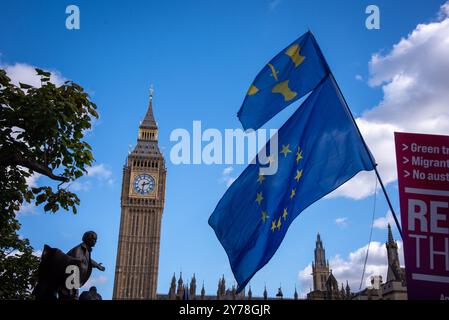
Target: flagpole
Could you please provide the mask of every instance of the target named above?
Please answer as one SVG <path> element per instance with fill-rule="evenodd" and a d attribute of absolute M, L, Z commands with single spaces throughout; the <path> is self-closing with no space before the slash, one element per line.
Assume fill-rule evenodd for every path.
<path fill-rule="evenodd" d="M 400 235 L 403 240 L 402 230 L 398 219 L 386 190 L 377 168 L 377 164 L 376 164 L 371 156 L 371 154 L 352 113 L 346 100 L 327 62 L 323 54 L 322 53 L 321 49 L 311 31 L 309 30 L 310 34 L 311 34 L 318 51 L 320 53 L 321 57 L 325 63 L 329 73 L 339 92 L 344 102 L 346 108 L 351 117 L 354 124 L 357 130 L 365 148 L 370 155 L 370 159 L 379 182 L 386 199 L 391 212 Z"/>
<path fill-rule="evenodd" d="M 375 171 L 376 175 L 386 199 L 391 212 L 393 216 L 394 220 L 399 232 L 401 239 L 403 239 L 402 230 L 398 219 L 386 190 L 383 182 L 377 169 L 377 163 L 375 163 L 372 157 L 368 147 L 364 139 L 358 126 L 352 113 L 342 92 L 333 74 L 329 69 L 330 76 L 331 76 L 340 94 L 343 99 L 345 106 L 352 119 L 355 126 L 356 127 L 365 148 L 370 155 L 370 159 Z"/>

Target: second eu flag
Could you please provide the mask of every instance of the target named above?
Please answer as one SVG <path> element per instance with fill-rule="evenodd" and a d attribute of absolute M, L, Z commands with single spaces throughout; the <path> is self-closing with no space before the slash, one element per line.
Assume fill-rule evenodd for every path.
<path fill-rule="evenodd" d="M 278 133 L 279 150 L 270 151 L 267 143 L 267 153 L 278 152 L 278 169 L 275 175 L 259 176 L 259 162 L 249 165 L 223 196 L 209 219 L 209 223 L 227 253 L 232 270 L 239 286 L 238 291 L 242 290 L 255 273 L 269 261 L 280 245 L 291 223 L 305 208 L 343 184 L 361 170 L 373 170 L 374 159 L 366 148 L 333 78 L 328 75 L 280 129 Z"/>
<path fill-rule="evenodd" d="M 282 110 L 289 105 L 314 89 L 328 73 L 328 68 L 314 37 L 310 31 L 309 31 L 296 40 L 272 59 L 258 74 L 249 89 L 242 105 L 238 113 L 238 117 L 245 130 L 250 128 L 257 130 L 265 123 Z"/>

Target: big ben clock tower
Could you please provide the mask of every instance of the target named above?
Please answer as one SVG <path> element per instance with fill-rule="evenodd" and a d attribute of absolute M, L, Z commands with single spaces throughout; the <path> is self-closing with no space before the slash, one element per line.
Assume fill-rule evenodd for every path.
<path fill-rule="evenodd" d="M 123 171 L 121 202 L 121 217 L 115 275 L 113 299 L 156 299 L 160 242 L 161 222 L 165 198 L 166 167 L 164 159 L 158 147 L 158 129 L 152 110 L 153 91 L 151 87 L 148 109 L 146 114 L 139 127 L 137 144 L 132 152 L 128 156 Z"/>

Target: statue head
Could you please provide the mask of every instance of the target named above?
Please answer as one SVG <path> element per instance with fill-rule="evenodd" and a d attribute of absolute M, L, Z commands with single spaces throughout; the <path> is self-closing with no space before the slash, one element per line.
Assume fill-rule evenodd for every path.
<path fill-rule="evenodd" d="M 97 234 L 93 231 L 88 231 L 86 232 L 85 232 L 82 238 L 82 241 L 89 247 L 94 247 L 97 241 Z"/>

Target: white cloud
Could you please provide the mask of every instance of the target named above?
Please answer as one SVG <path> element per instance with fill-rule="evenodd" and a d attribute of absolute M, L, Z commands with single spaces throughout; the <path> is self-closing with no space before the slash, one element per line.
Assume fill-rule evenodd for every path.
<path fill-rule="evenodd" d="M 31 85 L 35 87 L 41 87 L 40 77 L 36 74 L 35 67 L 31 65 L 23 63 L 16 63 L 11 65 L 5 64 L 0 64 L 0 68 L 5 69 L 8 76 L 15 85 L 19 85 L 19 82 Z M 58 86 L 63 84 L 66 80 L 58 71 L 44 70 L 52 73 L 51 74 L 50 81 Z"/>
<path fill-rule="evenodd" d="M 18 215 L 24 216 L 29 215 L 33 215 L 37 214 L 36 207 L 35 203 L 33 202 L 30 203 L 24 202 L 20 207 L 19 211 L 16 212 L 16 216 L 20 216 Z"/>
<path fill-rule="evenodd" d="M 355 79 L 359 81 L 363 81 L 363 77 L 361 75 L 357 74 L 355 77 Z"/>
<path fill-rule="evenodd" d="M 92 185 L 90 181 L 81 182 L 79 181 L 74 181 L 69 184 L 69 187 L 70 191 L 75 192 L 84 191 L 88 191 L 91 189 Z"/>
<path fill-rule="evenodd" d="M 308 264 L 304 269 L 299 271 L 298 276 L 300 286 L 299 290 L 301 291 L 299 292 L 307 292 L 307 293 L 313 290 L 312 265 Z"/>
<path fill-rule="evenodd" d="M 381 217 L 374 220 L 373 228 L 383 229 L 387 229 L 389 223 L 392 226 L 394 226 L 395 222 L 392 214 L 391 211 L 388 211 L 385 217 Z"/>
<path fill-rule="evenodd" d="M 6 253 L 6 257 L 20 256 L 24 253 L 18 250 L 13 250 L 13 251 L 7 254 Z M 32 252 L 32 256 L 33 255 L 40 258 L 42 254 L 42 251 L 40 250 L 35 250 Z M 20 236 L 19 238 L 22 239 L 24 238 Z"/>
<path fill-rule="evenodd" d="M 72 192 L 85 191 L 91 190 L 92 186 L 98 184 L 102 186 L 105 185 L 112 186 L 115 181 L 113 178 L 113 173 L 107 165 L 103 164 L 99 164 L 87 168 L 87 174 L 83 177 L 69 184 L 68 187 Z"/>
<path fill-rule="evenodd" d="M 101 276 L 96 276 L 92 277 L 85 283 L 83 287 L 80 288 L 80 292 L 85 291 L 83 290 L 88 290 L 90 287 L 95 286 L 101 285 L 106 283 L 108 279 L 107 278 L 106 276 L 100 275 Z"/>
<path fill-rule="evenodd" d="M 28 186 L 32 187 L 36 187 L 37 186 L 37 182 L 38 180 L 41 176 L 41 174 L 37 173 L 35 173 L 30 176 L 26 178 L 26 182 Z"/>
<path fill-rule="evenodd" d="M 27 202 L 23 202 L 20 207 L 20 209 L 16 212 L 16 216 L 23 215 L 32 215 L 37 214 L 36 207 L 34 202 L 28 203 Z M 37 182 L 38 180 L 42 175 L 38 173 L 35 173 L 25 179 L 28 186 L 31 187 L 37 187 Z"/>
<path fill-rule="evenodd" d="M 227 187 L 229 187 L 236 179 L 236 177 L 232 177 L 231 174 L 233 171 L 234 169 L 231 165 L 230 167 L 226 167 L 222 172 L 222 175 L 220 181 L 225 182 Z"/>
<path fill-rule="evenodd" d="M 449 133 L 449 109 L 446 104 L 449 99 L 449 31 L 449 1 L 442 6 L 438 16 L 439 20 L 426 24 L 419 24 L 407 37 L 403 38 L 388 52 L 384 55 L 378 53 L 373 55 L 369 64 L 370 78 L 368 83 L 372 86 L 382 86 L 383 97 L 378 105 L 364 113 L 357 121 L 363 135 L 378 164 L 378 169 L 385 184 L 393 182 L 397 179 L 394 142 L 394 132 L 398 131 L 443 134 Z M 344 196 L 356 199 L 361 199 L 373 193 L 372 179 L 370 174 L 361 173 L 336 191 L 332 196 Z"/>
<path fill-rule="evenodd" d="M 100 180 L 101 181 L 106 182 L 110 185 L 111 185 L 115 182 L 114 181 L 112 177 L 112 171 L 104 164 L 98 164 L 100 165 L 95 165 L 88 168 L 87 169 L 87 176 L 90 177 L 94 177 Z"/>
<path fill-rule="evenodd" d="M 359 289 L 367 247 L 367 245 L 350 253 L 346 259 L 337 254 L 329 262 L 333 274 L 341 286 L 342 282 L 346 285 L 347 280 L 352 291 L 356 293 Z M 386 276 L 388 268 L 387 251 L 384 243 L 376 242 L 371 242 L 369 251 L 369 255 L 367 263 L 363 282 L 362 289 L 371 285 L 370 282 L 371 276 L 381 275 L 384 282 L 386 281 Z M 313 291 L 312 276 L 311 277 L 312 270 L 311 263 L 304 268 L 305 269 L 299 271 L 298 276 L 302 292 L 309 292 L 311 287 Z M 399 257 L 401 264 L 404 263 L 402 241 L 397 241 Z"/>
<path fill-rule="evenodd" d="M 335 218 L 335 223 L 338 225 L 343 227 L 347 225 L 347 222 L 348 218 L 346 217 L 340 217 L 336 219 Z"/>

